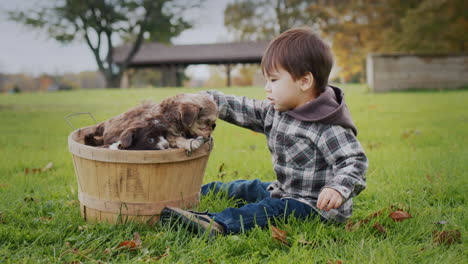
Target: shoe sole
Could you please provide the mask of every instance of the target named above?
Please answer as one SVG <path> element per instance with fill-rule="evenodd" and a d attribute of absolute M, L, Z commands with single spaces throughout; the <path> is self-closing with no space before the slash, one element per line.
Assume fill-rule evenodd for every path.
<path fill-rule="evenodd" d="M 180 224 L 188 228 L 192 233 L 199 234 L 209 233 L 210 238 L 219 234 L 219 232 L 213 229 L 211 223 L 206 223 L 209 227 L 205 227 L 201 224 L 193 220 L 186 216 L 182 212 L 178 212 L 176 209 L 164 208 L 161 212 L 160 216 L 160 220 L 163 224 L 168 223 Z M 203 221 L 202 219 L 198 221 Z"/>

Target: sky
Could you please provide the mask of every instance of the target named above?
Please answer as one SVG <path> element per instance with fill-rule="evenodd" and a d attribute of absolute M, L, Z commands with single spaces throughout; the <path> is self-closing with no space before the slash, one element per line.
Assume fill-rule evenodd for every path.
<path fill-rule="evenodd" d="M 45 32 L 34 31 L 7 19 L 6 11 L 17 10 L 26 10 L 33 7 L 38 3 L 50 0 L 0 0 L 0 73 L 18 73 L 22 72 L 37 76 L 42 73 L 57 74 L 70 72 L 93 71 L 98 70 L 93 54 L 84 41 L 78 41 L 65 45 L 48 38 Z M 173 44 L 194 44 L 224 42 L 230 41 L 230 35 L 224 26 L 224 9 L 231 0 L 205 0 L 203 8 L 188 15 L 198 17 L 193 28 L 185 31 L 173 40 Z M 199 66 L 191 66 L 187 69 L 187 73 L 199 79 L 206 79 L 210 74 L 207 66 Z"/>

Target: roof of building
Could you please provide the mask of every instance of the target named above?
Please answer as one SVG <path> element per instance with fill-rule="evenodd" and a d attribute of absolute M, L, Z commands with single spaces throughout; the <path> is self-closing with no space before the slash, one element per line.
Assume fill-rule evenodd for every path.
<path fill-rule="evenodd" d="M 159 43 L 144 43 L 131 62 L 129 67 L 145 67 L 166 65 L 175 64 L 181 65 L 198 64 L 217 64 L 250 63 L 260 63 L 264 52 L 269 42 L 264 41 L 262 42 L 242 42 L 228 43 L 206 44 L 184 45 L 166 45 Z M 129 51 L 130 47 L 128 44 L 114 49 L 114 61 L 118 63 L 122 63 Z"/>

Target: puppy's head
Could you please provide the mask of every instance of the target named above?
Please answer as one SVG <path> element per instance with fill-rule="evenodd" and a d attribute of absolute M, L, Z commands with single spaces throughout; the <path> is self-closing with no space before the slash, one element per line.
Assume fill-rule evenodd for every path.
<path fill-rule="evenodd" d="M 201 136 L 205 138 L 209 138 L 217 124 L 215 124 L 218 114 L 217 109 L 217 105 L 211 97 L 207 95 L 197 94 L 187 94 L 187 97 L 185 101 L 179 105 L 179 110 L 181 122 L 186 130 L 192 137 L 196 137 Z"/>
<path fill-rule="evenodd" d="M 150 121 L 142 121 L 138 123 L 135 126 L 125 129 L 120 136 L 121 143 L 119 148 L 127 150 L 160 150 L 169 148 L 169 144 L 166 139 L 167 133 L 167 129 L 165 126 L 154 120 Z"/>

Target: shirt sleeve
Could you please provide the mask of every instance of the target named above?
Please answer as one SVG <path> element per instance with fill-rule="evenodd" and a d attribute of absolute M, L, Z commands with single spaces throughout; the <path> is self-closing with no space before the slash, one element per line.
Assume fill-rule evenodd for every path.
<path fill-rule="evenodd" d="M 328 178 L 324 188 L 331 188 L 339 192 L 345 200 L 347 200 L 359 194 L 366 186 L 366 180 L 365 176 L 368 166 L 368 160 L 359 142 L 350 129 L 345 129 L 339 126 L 331 126 L 323 132 L 318 142 L 318 147 L 327 163 L 333 167 L 334 176 L 329 179 Z"/>
<path fill-rule="evenodd" d="M 200 92 L 212 96 L 217 104 L 218 108 L 219 118 L 225 121 L 235 125 L 250 129 L 257 132 L 263 133 L 266 114 L 268 110 L 269 105 L 268 101 L 256 100 L 241 96 L 230 95 L 226 95 L 221 92 L 214 90 Z"/>

